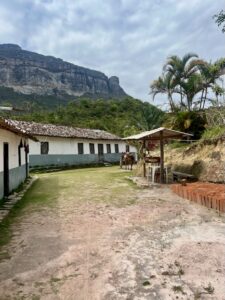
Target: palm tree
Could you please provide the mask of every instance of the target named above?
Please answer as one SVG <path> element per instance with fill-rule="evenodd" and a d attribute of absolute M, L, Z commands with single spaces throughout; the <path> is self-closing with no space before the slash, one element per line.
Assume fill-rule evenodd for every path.
<path fill-rule="evenodd" d="M 180 87 L 183 93 L 186 97 L 186 101 L 185 106 L 186 104 L 186 109 L 189 111 L 193 110 L 194 106 L 194 99 L 197 94 L 202 91 L 203 87 L 203 81 L 201 75 L 197 73 L 194 73 L 185 80 L 181 80 L 180 85 Z M 198 104 L 198 103 L 199 102 L 195 103 Z"/>
<path fill-rule="evenodd" d="M 200 71 L 203 81 L 203 87 L 201 96 L 200 101 L 200 109 L 204 109 L 206 101 L 206 100 L 211 101 L 213 101 L 207 97 L 209 87 L 210 88 L 214 89 L 216 85 L 217 87 L 216 80 L 220 78 L 220 77 L 223 73 L 225 63 L 225 59 L 220 59 L 213 63 L 206 63 L 203 65 L 199 66 Z M 218 96 L 217 94 L 216 97 Z"/>
<path fill-rule="evenodd" d="M 166 63 L 163 68 L 164 72 L 168 72 L 172 74 L 179 81 L 180 78 L 187 78 L 198 70 L 198 65 L 202 63 L 202 60 L 198 59 L 198 55 L 194 53 L 187 53 L 187 54 L 182 57 L 184 58 L 180 58 L 180 57 L 175 55 L 171 56 L 168 58 Z"/>
<path fill-rule="evenodd" d="M 150 86 L 150 94 L 152 94 L 154 100 L 157 94 L 166 94 L 168 98 L 168 102 L 172 111 L 176 110 L 175 109 L 175 103 L 174 103 L 172 95 L 173 95 L 175 86 L 172 78 L 172 74 L 168 73 L 166 74 L 161 75 L 163 76 L 158 77 L 158 79 L 153 81 L 153 82 Z"/>
<path fill-rule="evenodd" d="M 172 75 L 172 79 L 176 88 L 176 92 L 180 94 L 180 107 L 190 110 L 192 106 L 193 98 L 189 97 L 195 96 L 199 91 L 200 86 L 199 77 L 195 76 L 199 71 L 199 67 L 205 65 L 204 61 L 198 58 L 198 55 L 194 53 L 188 53 L 181 58 L 175 55 L 169 57 L 166 63 L 163 68 L 164 72 Z M 194 79 L 198 80 L 195 85 Z M 184 101 L 184 97 L 186 97 L 186 104 Z M 191 91 L 188 91 L 188 87 L 190 87 Z M 193 90 L 196 88 L 196 91 Z"/>
<path fill-rule="evenodd" d="M 198 58 L 197 54 L 192 53 L 188 53 L 181 58 L 175 55 L 169 57 L 163 68 L 163 74 L 150 85 L 151 90 L 150 94 L 153 94 L 153 100 L 158 93 L 167 94 L 172 113 L 178 110 L 187 110 L 189 111 L 195 108 L 204 109 L 206 101 L 216 102 L 208 97 L 208 90 L 215 87 L 217 79 L 223 74 L 225 67 L 225 59 L 220 59 L 214 63 L 210 63 Z M 179 104 L 175 103 L 173 95 L 177 93 L 180 97 Z M 216 94 L 217 99 L 221 92 Z M 200 94 L 200 99 L 196 98 Z"/>

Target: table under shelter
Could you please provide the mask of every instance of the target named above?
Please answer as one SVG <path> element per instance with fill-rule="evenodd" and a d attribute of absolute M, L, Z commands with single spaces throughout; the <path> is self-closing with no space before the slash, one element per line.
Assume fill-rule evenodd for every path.
<path fill-rule="evenodd" d="M 160 168 L 160 183 L 165 183 L 164 168 L 164 144 L 169 140 L 181 139 L 188 138 L 189 138 L 193 135 L 186 133 L 169 129 L 162 127 L 156 129 L 148 131 L 147 131 L 134 135 L 123 138 L 128 142 L 131 141 L 135 142 L 138 141 L 142 143 L 141 148 L 142 153 L 143 151 L 143 155 L 145 155 L 144 151 L 148 148 L 151 143 L 156 143 L 158 142 L 160 146 L 160 157 L 159 162 Z M 146 164 L 144 159 L 143 170 L 143 176 L 146 177 Z"/>

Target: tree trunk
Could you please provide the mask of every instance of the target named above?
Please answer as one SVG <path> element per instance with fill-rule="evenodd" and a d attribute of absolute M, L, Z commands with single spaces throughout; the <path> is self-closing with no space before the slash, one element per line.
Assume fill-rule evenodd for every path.
<path fill-rule="evenodd" d="M 203 88 L 200 101 L 200 111 L 202 108 L 203 100 L 204 88 Z"/>
<path fill-rule="evenodd" d="M 207 95 L 208 92 L 206 87 L 205 92 L 205 94 L 203 102 L 203 107 L 202 108 L 204 109 Z"/>
<path fill-rule="evenodd" d="M 180 97 L 181 107 L 184 107 L 185 106 L 183 102 L 183 96 L 181 86 L 180 89 L 180 95 L 181 99 Z"/>
<path fill-rule="evenodd" d="M 191 110 L 192 98 L 189 96 L 187 96 L 187 101 L 188 109 L 189 113 Z"/>
<path fill-rule="evenodd" d="M 170 106 L 172 112 L 174 112 L 174 103 L 172 97 L 172 96 L 169 92 L 168 97 L 168 99 Z"/>

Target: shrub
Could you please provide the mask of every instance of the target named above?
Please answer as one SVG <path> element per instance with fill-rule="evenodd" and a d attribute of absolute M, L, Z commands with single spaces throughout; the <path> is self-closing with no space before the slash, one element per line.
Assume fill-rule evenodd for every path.
<path fill-rule="evenodd" d="M 193 134 L 193 138 L 191 139 L 199 139 L 205 130 L 206 126 L 206 121 L 205 117 L 194 111 L 181 111 L 176 113 L 168 115 L 167 119 L 164 125 L 173 129 L 187 133 Z"/>
<path fill-rule="evenodd" d="M 223 135 L 225 135 L 225 126 L 213 126 L 215 127 L 208 128 L 206 129 L 201 138 L 201 140 L 208 140 L 218 138 L 222 136 Z"/>

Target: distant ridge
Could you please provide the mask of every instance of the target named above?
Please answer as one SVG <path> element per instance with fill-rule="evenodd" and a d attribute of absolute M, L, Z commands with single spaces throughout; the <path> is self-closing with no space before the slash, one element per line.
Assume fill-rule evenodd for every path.
<path fill-rule="evenodd" d="M 51 56 L 46 56 L 36 53 L 24 50 L 18 45 L 12 44 L 0 44 L 0 86 L 11 88 L 15 91 L 27 95 L 32 94 L 54 96 L 70 95 L 76 97 L 84 96 L 108 98 L 121 98 L 127 95 L 119 84 L 119 78 L 115 76 L 108 78 L 104 73 L 79 66 L 63 61 L 62 59 Z"/>

